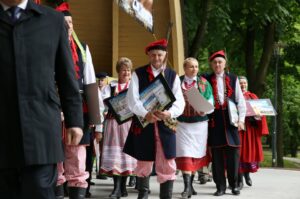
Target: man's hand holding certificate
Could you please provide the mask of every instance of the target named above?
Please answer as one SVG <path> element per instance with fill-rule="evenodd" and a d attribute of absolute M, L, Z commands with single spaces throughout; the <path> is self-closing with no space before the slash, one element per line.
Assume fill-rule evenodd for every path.
<path fill-rule="evenodd" d="M 148 112 L 145 117 L 146 121 L 150 123 L 153 123 L 157 121 L 160 121 L 160 118 L 155 115 L 154 113 L 150 112 Z"/>

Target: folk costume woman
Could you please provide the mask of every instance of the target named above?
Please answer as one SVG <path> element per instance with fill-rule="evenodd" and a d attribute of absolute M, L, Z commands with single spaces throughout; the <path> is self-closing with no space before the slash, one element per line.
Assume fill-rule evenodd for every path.
<path fill-rule="evenodd" d="M 183 114 L 177 118 L 178 122 L 176 133 L 176 159 L 177 169 L 182 171 L 183 175 L 184 185 L 184 190 L 181 194 L 183 198 L 189 198 L 193 195 L 197 194 L 194 189 L 192 185 L 194 177 L 196 171 L 204 166 L 207 166 L 209 162 L 209 158 L 207 154 L 208 121 L 207 113 L 202 112 L 200 113 L 196 112 L 187 100 L 185 100 L 186 104 Z M 199 70 L 198 65 L 198 61 L 193 58 L 187 58 L 184 62 L 184 67 L 185 75 L 180 77 L 181 81 L 181 86 L 184 97 L 186 92 L 191 88 L 194 87 L 198 89 L 200 94 L 213 105 L 213 98 L 212 89 L 209 82 L 205 78 L 197 76 Z"/>
<path fill-rule="evenodd" d="M 117 198 L 124 197 L 128 195 L 126 188 L 126 181 L 128 176 L 132 175 L 134 170 L 136 166 L 136 160 L 123 152 L 123 148 L 131 125 L 131 121 L 126 122 L 120 125 L 118 124 L 116 120 L 112 114 L 110 109 L 108 109 L 108 113 L 106 117 L 104 128 L 104 135 L 102 156 L 102 160 L 100 173 L 108 175 L 113 176 L 114 185 L 114 189 L 109 197 L 112 198 Z M 120 58 L 116 65 L 116 69 L 118 73 L 118 82 L 113 82 L 105 88 L 105 93 L 111 93 L 111 96 L 115 96 L 122 91 L 128 88 L 130 82 L 132 66 L 132 63 L 130 59 L 124 57 Z"/>
<path fill-rule="evenodd" d="M 254 116 L 250 117 L 246 117 L 245 122 L 245 131 L 239 131 L 241 143 L 240 157 L 239 178 L 239 187 L 242 188 L 243 186 L 243 175 L 245 178 L 246 183 L 248 186 L 252 186 L 252 181 L 249 173 L 253 173 L 257 171 L 259 167 L 259 163 L 263 161 L 263 152 L 261 140 L 261 137 L 269 134 L 268 128 L 265 116 Z M 255 94 L 248 91 L 248 83 L 247 78 L 242 76 L 239 79 L 240 84 L 245 100 L 254 99 L 259 99 Z"/>

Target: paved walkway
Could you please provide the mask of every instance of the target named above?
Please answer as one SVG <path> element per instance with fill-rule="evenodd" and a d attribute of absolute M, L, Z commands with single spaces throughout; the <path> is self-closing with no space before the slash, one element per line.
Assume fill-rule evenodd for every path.
<path fill-rule="evenodd" d="M 298 164 L 300 164 L 300 159 L 298 158 L 288 157 L 284 157 L 284 160 L 288 160 L 292 162 L 294 162 Z"/>
<path fill-rule="evenodd" d="M 256 173 L 251 175 L 253 186 L 249 187 L 245 184 L 240 196 L 233 196 L 230 190 L 227 190 L 227 194 L 221 197 L 216 197 L 211 195 L 215 192 L 215 185 L 212 181 L 204 185 L 200 185 L 198 182 L 194 183 L 194 187 L 198 193 L 198 195 L 191 198 L 207 199 L 226 198 L 253 199 L 300 199 L 300 171 L 285 170 L 279 169 L 261 169 Z M 98 180 L 92 179 L 97 184 L 91 188 L 92 198 L 104 199 L 108 199 L 108 196 L 111 192 L 113 183 L 111 177 L 107 180 Z M 183 181 L 180 173 L 174 184 L 173 199 L 177 199 L 181 198 L 180 195 L 183 189 Z M 158 199 L 159 193 L 159 185 L 156 181 L 156 177 L 155 176 L 151 178 L 150 186 L 151 192 L 149 199 Z M 125 199 L 137 199 L 137 191 L 132 188 L 128 188 L 129 196 Z"/>

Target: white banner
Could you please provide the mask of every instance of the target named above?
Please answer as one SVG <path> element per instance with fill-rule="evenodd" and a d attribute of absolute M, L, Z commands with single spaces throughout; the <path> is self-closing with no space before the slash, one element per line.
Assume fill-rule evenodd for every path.
<path fill-rule="evenodd" d="M 115 0 L 115 1 L 125 12 L 129 14 L 133 17 L 140 23 L 149 31 L 152 33 L 153 33 L 153 17 L 152 12 L 153 0 Z"/>

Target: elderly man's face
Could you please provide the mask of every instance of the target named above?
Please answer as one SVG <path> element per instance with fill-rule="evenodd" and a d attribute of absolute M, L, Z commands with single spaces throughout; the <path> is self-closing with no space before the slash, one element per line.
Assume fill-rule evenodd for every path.
<path fill-rule="evenodd" d="M 157 69 L 161 67 L 165 64 L 167 52 L 162 50 L 152 50 L 148 52 L 148 54 L 151 65 Z"/>
<path fill-rule="evenodd" d="M 9 6 L 15 6 L 23 2 L 25 0 L 0 0 L 2 2 L 6 5 Z"/>
<path fill-rule="evenodd" d="M 223 73 L 226 65 L 226 60 L 222 57 L 217 57 L 213 59 L 210 64 L 215 74 L 219 74 Z"/>

